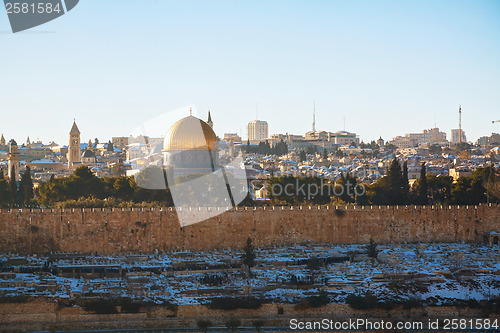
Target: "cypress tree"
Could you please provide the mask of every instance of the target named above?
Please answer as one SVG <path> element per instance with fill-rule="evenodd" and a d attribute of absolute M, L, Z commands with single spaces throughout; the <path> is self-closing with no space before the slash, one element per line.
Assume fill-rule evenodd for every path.
<path fill-rule="evenodd" d="M 409 198 L 409 187 L 408 170 L 407 161 L 405 161 L 403 165 L 402 180 L 402 187 L 405 203 Z"/>
<path fill-rule="evenodd" d="M 369 244 L 367 246 L 367 254 L 370 258 L 375 259 L 377 259 L 379 251 L 377 248 L 378 244 L 372 239 L 374 238 L 370 238 Z"/>
<path fill-rule="evenodd" d="M 4 177 L 3 173 L 3 169 L 0 168 L 0 207 L 7 206 L 10 204 L 9 195 L 9 189 L 8 184 Z"/>
<path fill-rule="evenodd" d="M 401 204 L 404 202 L 403 181 L 403 177 L 401 168 L 401 164 L 399 162 L 396 157 L 395 157 L 391 163 L 387 171 L 388 186 L 389 186 L 387 194 L 389 198 L 389 204 L 394 205 Z"/>
<path fill-rule="evenodd" d="M 25 170 L 21 177 L 20 183 L 19 190 L 20 203 L 25 204 L 23 205 L 28 206 L 33 198 L 33 184 L 31 176 L 30 168 L 28 165 Z"/>
<path fill-rule="evenodd" d="M 11 179 L 9 180 L 10 192 L 11 203 L 14 204 L 18 203 L 17 202 L 18 197 L 16 196 L 18 195 L 17 190 L 17 186 L 15 174 L 16 170 L 14 165 L 12 165 L 11 170 Z"/>
<path fill-rule="evenodd" d="M 306 153 L 304 150 L 301 150 L 299 154 L 299 157 L 301 162 L 306 161 L 307 158 Z"/>
<path fill-rule="evenodd" d="M 107 145 L 107 151 L 113 152 L 114 151 L 114 147 L 112 141 L 111 143 L 110 139 Z"/>
<path fill-rule="evenodd" d="M 418 196 L 418 200 L 421 205 L 426 205 L 428 200 L 427 196 L 428 192 L 428 185 L 426 175 L 426 169 L 425 162 L 421 164 L 420 176 L 419 187 Z"/>
<path fill-rule="evenodd" d="M 242 256 L 243 263 L 250 268 L 254 266 L 255 262 L 254 261 L 256 257 L 256 253 L 254 247 L 253 247 L 251 238 L 249 237 L 246 242 L 246 244 L 243 250 L 244 252 Z"/>

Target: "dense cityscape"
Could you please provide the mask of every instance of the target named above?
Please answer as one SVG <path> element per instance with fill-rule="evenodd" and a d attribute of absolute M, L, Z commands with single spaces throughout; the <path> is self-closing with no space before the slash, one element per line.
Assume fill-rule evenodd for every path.
<path fill-rule="evenodd" d="M 475 143 L 467 142 L 464 130 L 452 130 L 450 142 L 445 133 L 436 128 L 396 137 L 386 142 L 382 138 L 366 143 L 361 141 L 356 133 L 317 131 L 313 120 L 313 130 L 302 135 L 280 134 L 268 135 L 267 121 L 256 120 L 248 123 L 248 137 L 245 141 L 236 133 L 224 133 L 223 137 L 216 136 L 217 146 L 215 154 L 222 165 L 242 151 L 249 184 L 249 196 L 242 204 L 263 205 L 298 204 L 307 202 L 317 204 L 470 204 L 498 202 L 500 196 L 497 171 L 500 161 L 497 156 L 500 150 L 500 134 L 495 133 L 479 138 Z M 95 205 L 122 206 L 130 203 L 146 205 L 148 201 L 171 205 L 167 194 L 139 189 L 133 178 L 142 171 L 160 165 L 168 152 L 164 147 L 165 138 L 135 137 L 115 137 L 101 144 L 98 138 L 81 143 L 82 135 L 75 121 L 70 130 L 68 144 L 44 143 L 27 139 L 26 143 L 18 144 L 14 138 L 8 141 L 2 136 L 0 140 L 0 165 L 2 172 L 0 183 L 0 206 L 52 207 L 62 203 L 69 207 L 82 207 Z M 346 189 L 339 195 L 276 195 L 273 186 L 294 182 L 325 184 Z M 71 179 L 75 183 L 75 176 L 96 178 L 93 186 L 58 192 L 58 186 L 71 186 Z M 365 186 L 359 196 L 354 194 L 356 184 Z M 209 111 L 207 122 L 199 121 L 213 128 L 212 118 Z M 421 175 L 427 180 L 422 186 Z M 98 200 L 115 199 L 104 203 Z M 169 163 L 165 157 L 164 166 Z M 203 169 L 190 169 L 197 172 Z"/>

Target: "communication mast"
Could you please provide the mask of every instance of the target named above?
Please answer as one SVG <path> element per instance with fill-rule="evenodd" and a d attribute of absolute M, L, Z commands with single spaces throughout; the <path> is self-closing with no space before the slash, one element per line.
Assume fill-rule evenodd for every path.
<path fill-rule="evenodd" d="M 462 141 L 462 135 L 461 118 L 461 105 L 459 105 L 459 142 L 461 145 Z"/>
<path fill-rule="evenodd" d="M 313 116 L 312 131 L 315 132 L 316 130 L 315 114 L 315 102 L 314 100 L 313 107 Z"/>

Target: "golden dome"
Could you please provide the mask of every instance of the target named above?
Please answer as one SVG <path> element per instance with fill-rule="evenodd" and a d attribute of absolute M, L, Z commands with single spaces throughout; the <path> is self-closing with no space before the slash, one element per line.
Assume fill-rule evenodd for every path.
<path fill-rule="evenodd" d="M 188 116 L 178 121 L 173 125 L 171 127 L 165 136 L 163 148 L 165 151 L 186 150 L 216 150 L 218 147 L 218 141 L 215 133 L 211 127 L 205 122 L 200 119 L 193 116 Z"/>

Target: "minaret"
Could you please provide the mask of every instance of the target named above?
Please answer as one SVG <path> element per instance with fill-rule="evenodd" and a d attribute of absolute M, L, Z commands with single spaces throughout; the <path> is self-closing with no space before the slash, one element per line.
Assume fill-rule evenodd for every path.
<path fill-rule="evenodd" d="M 81 163 L 80 142 L 80 132 L 76 124 L 76 121 L 74 121 L 73 125 L 69 133 L 69 143 L 67 156 L 68 162 L 68 168 L 73 168 L 75 163 Z"/>
<path fill-rule="evenodd" d="M 9 143 L 8 165 L 8 175 L 9 179 L 13 179 L 14 176 L 16 180 L 19 180 L 19 167 L 20 163 L 19 162 L 19 156 L 18 147 L 16 142 L 13 138 Z M 12 175 L 12 167 L 14 167 L 14 171 L 15 175 Z"/>
<path fill-rule="evenodd" d="M 213 130 L 213 122 L 211 116 L 210 109 L 208 112 L 208 118 L 207 123 Z"/>

